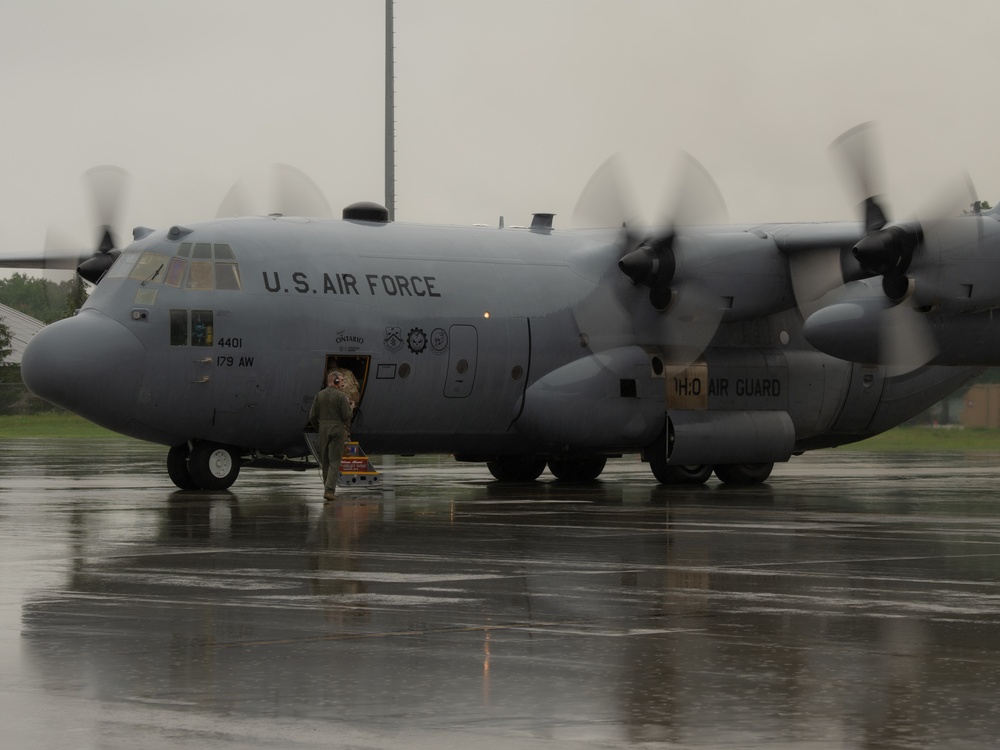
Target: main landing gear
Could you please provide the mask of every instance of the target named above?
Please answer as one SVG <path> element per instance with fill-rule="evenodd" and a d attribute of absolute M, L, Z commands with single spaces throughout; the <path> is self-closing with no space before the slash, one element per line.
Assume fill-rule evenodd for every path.
<path fill-rule="evenodd" d="M 717 477 L 723 482 L 729 484 L 749 485 L 760 484 L 768 478 L 773 468 L 773 463 L 757 463 L 753 464 L 733 464 L 719 465 L 714 468 Z"/>
<path fill-rule="evenodd" d="M 237 479 L 240 469 L 240 453 L 233 447 L 206 441 L 197 441 L 191 447 L 187 443 L 173 447 L 168 451 L 167 462 L 168 474 L 175 485 L 182 490 L 205 490 L 216 491 L 228 489 Z"/>
<path fill-rule="evenodd" d="M 675 466 L 658 461 L 650 460 L 650 467 L 658 482 L 667 485 L 695 485 L 705 483 L 714 471 L 719 480 L 726 484 L 739 485 L 753 485 L 762 483 L 768 478 L 773 468 L 773 463 L 705 465 Z"/>
<path fill-rule="evenodd" d="M 667 461 L 664 437 L 647 448 L 643 458 L 648 460 L 651 470 L 658 482 L 665 485 L 696 485 L 705 483 L 714 471 L 719 480 L 726 484 L 739 485 L 753 485 L 762 483 L 768 478 L 773 468 L 773 463 L 698 465 L 668 465 Z"/>
<path fill-rule="evenodd" d="M 660 484 L 685 485 L 704 484 L 714 471 L 719 480 L 726 484 L 739 485 L 759 484 L 771 476 L 771 471 L 774 467 L 774 463 L 758 464 L 720 464 L 713 466 L 702 464 L 691 466 L 667 466 L 666 461 L 661 462 L 650 460 L 649 467 Z"/>
<path fill-rule="evenodd" d="M 584 483 L 596 480 L 605 468 L 607 458 L 602 456 L 547 461 L 540 457 L 506 455 L 487 462 L 487 468 L 496 480 L 506 483 L 519 483 L 532 482 L 539 478 L 547 466 L 557 480 L 570 483 Z M 755 485 L 764 482 L 769 476 L 773 468 L 773 463 L 698 465 L 668 465 L 664 450 L 657 450 L 655 445 L 646 452 L 651 470 L 658 482 L 665 485 L 683 485 L 690 486 L 704 484 L 714 473 L 721 482 L 730 485 Z"/>
<path fill-rule="evenodd" d="M 547 466 L 556 479 L 564 482 L 581 483 L 593 481 L 601 474 L 605 467 L 607 459 L 603 456 L 598 456 L 558 460 L 554 459 L 547 461 L 542 458 L 527 456 L 508 456 L 498 456 L 494 461 L 487 462 L 487 467 L 494 478 L 501 482 L 529 482 L 537 480 Z"/>

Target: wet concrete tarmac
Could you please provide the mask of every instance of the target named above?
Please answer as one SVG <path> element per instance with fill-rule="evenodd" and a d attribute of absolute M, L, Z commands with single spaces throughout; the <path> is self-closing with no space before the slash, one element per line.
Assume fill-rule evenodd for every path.
<path fill-rule="evenodd" d="M 331 507 L 320 502 L 318 475 L 245 471 L 231 492 L 206 495 L 175 491 L 164 473 L 165 450 L 129 441 L 74 442 L 0 441 L 0 708 L 5 747 L 30 748 L 442 748 L 659 747 L 680 748 L 906 748 L 991 746 L 1000 733 L 1000 454 L 894 456 L 822 451 L 779 466 L 764 487 L 733 490 L 714 482 L 689 490 L 660 489 L 637 460 L 614 461 L 598 484 L 571 488 L 548 481 L 502 488 L 481 467 L 399 458 L 381 493 L 353 488 Z"/>

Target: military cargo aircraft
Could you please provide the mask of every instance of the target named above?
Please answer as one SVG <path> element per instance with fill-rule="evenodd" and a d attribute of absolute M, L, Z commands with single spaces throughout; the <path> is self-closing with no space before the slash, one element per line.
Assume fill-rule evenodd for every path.
<path fill-rule="evenodd" d="M 453 454 L 458 461 L 483 462 L 498 481 L 535 481 L 547 466 L 559 481 L 588 481 L 599 477 L 608 457 L 638 453 L 660 483 L 701 483 L 713 473 L 725 483 L 760 483 L 774 465 L 804 451 L 857 441 L 898 425 L 940 400 L 986 366 L 1000 363 L 1000 326 L 992 319 L 1000 301 L 1000 213 L 994 210 L 892 223 L 885 215 L 864 157 L 871 128 L 859 126 L 837 141 L 857 185 L 863 220 L 833 223 L 740 225 L 696 224 L 680 209 L 662 226 L 640 228 L 628 220 L 607 167 L 599 170 L 580 198 L 581 213 L 605 214 L 588 229 L 560 229 L 543 213 L 526 228 L 430 226 L 390 222 L 385 208 L 371 203 L 350 204 L 339 219 L 280 214 L 222 218 L 160 229 L 136 228 L 131 243 L 119 250 L 106 226 L 98 249 L 77 271 L 96 286 L 78 314 L 39 331 L 23 353 L 22 378 L 33 393 L 118 433 L 167 446 L 167 473 L 179 488 L 217 490 L 232 486 L 242 467 L 295 468 L 308 459 L 303 432 L 311 402 L 330 367 L 348 368 L 357 378 L 360 394 L 351 435 L 371 454 Z M 680 196 L 710 195 L 710 181 L 694 166 Z M 7 259 L 3 265 L 30 265 L 26 259 Z M 94 176 L 115 183 L 114 170 Z"/>

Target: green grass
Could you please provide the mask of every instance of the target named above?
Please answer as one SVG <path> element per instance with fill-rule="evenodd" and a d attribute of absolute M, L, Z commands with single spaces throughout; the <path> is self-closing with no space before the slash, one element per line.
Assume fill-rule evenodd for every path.
<path fill-rule="evenodd" d="M 1000 430 L 924 427 L 898 427 L 863 441 L 839 447 L 835 450 L 857 451 L 924 452 L 938 451 L 953 452 L 982 451 L 1000 451 Z"/>
<path fill-rule="evenodd" d="M 916 427 L 899 427 L 861 442 L 839 447 L 843 451 L 896 451 L 900 452 L 941 451 L 963 452 L 972 451 L 1000 451 L 1000 430 Z M 115 438 L 120 436 L 74 415 L 63 412 L 50 412 L 26 416 L 0 416 L 0 439 L 24 438 Z"/>
<path fill-rule="evenodd" d="M 93 424 L 78 416 L 63 412 L 47 412 L 31 415 L 0 416 L 0 439 L 19 438 L 109 438 L 122 437 L 115 433 Z"/>

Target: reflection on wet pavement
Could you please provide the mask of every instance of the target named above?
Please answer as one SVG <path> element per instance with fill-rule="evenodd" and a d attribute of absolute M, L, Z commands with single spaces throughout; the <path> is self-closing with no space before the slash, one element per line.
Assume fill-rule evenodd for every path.
<path fill-rule="evenodd" d="M 206 495 L 174 491 L 163 469 L 165 450 L 128 441 L 97 442 L 0 441 L 0 561 L 0 703 L 13 747 L 133 747 L 141 734 L 143 747 L 592 747 L 596 746 L 877 748 L 980 746 L 1000 734 L 1000 714 L 993 697 L 1000 688 L 1000 515 L 996 508 L 997 454 L 896 456 L 822 452 L 779 466 L 766 486 L 733 491 L 717 483 L 679 491 L 656 486 L 645 466 L 630 458 L 612 462 L 599 483 L 574 487 L 545 481 L 506 487 L 493 482 L 484 468 L 438 459 L 397 459 L 382 491 L 349 490 L 334 505 L 322 505 L 317 475 L 245 471 L 231 492 Z"/>

